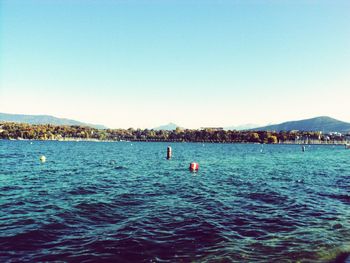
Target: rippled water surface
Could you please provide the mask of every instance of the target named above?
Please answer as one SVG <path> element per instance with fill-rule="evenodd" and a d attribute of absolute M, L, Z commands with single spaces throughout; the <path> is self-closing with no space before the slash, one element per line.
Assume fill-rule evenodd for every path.
<path fill-rule="evenodd" d="M 117 142 L 113 143 L 80 142 L 0 141 L 0 261 L 51 261 L 55 260 L 79 262 L 101 261 L 106 262 L 328 262 L 350 251 L 350 151 L 341 146 L 307 146 L 305 153 L 296 145 L 261 145 L 173 143 L 173 160 L 165 160 L 167 143 L 154 143 Z M 194 160 L 201 166 L 198 173 L 189 173 L 188 166 Z M 43 153 L 47 158 L 46 163 L 39 163 L 39 157 Z"/>

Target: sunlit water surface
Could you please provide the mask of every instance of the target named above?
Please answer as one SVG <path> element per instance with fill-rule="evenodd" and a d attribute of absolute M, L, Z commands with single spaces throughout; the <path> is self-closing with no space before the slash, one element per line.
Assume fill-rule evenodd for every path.
<path fill-rule="evenodd" d="M 298 145 L 263 145 L 180 143 L 169 144 L 173 150 L 173 159 L 165 160 L 167 143 L 154 143 L 117 142 L 113 143 L 81 142 L 0 141 L 0 261 L 45 261 L 58 260 L 72 262 L 90 261 L 121 262 L 329 262 L 344 252 L 350 252 L 350 151 L 341 146 L 307 146 L 304 153 Z M 200 166 L 199 173 L 192 173 L 188 171 L 189 162 L 197 161 Z M 46 163 L 40 163 L 39 158 L 43 153 L 47 158 Z"/>

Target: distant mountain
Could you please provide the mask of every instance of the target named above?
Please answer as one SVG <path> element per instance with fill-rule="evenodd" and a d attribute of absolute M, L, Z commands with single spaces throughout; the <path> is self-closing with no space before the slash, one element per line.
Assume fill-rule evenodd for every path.
<path fill-rule="evenodd" d="M 320 116 L 322 117 L 318 117 L 296 121 L 292 121 L 286 122 L 280 124 L 270 125 L 262 127 L 258 127 L 250 130 L 255 130 L 278 131 L 289 131 L 293 130 L 306 131 L 321 131 L 325 133 L 334 132 L 338 132 L 345 133 L 350 132 L 350 123 L 345 122 L 337 120 L 333 118 L 325 116 Z"/>
<path fill-rule="evenodd" d="M 171 123 L 157 127 L 153 128 L 153 130 L 166 130 L 170 131 L 175 130 L 178 126 L 179 128 L 179 126 L 173 123 Z"/>
<path fill-rule="evenodd" d="M 250 124 L 245 124 L 236 126 L 232 126 L 224 127 L 224 130 L 247 130 L 252 129 L 256 127 L 258 127 L 258 125 L 256 124 L 252 124 L 248 123 Z"/>
<path fill-rule="evenodd" d="M 34 115 L 14 114 L 0 113 L 0 121 L 13 122 L 25 123 L 32 124 L 42 124 L 63 125 L 70 125 L 87 126 L 99 129 L 106 129 L 106 127 L 102 125 L 91 124 L 69 119 L 62 118 L 58 118 L 53 116 L 47 115 Z"/>

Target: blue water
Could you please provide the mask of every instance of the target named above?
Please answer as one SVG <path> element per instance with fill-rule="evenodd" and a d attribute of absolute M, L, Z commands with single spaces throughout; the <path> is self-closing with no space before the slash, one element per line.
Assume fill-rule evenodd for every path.
<path fill-rule="evenodd" d="M 341 253 L 350 251 L 350 151 L 340 146 L 309 146 L 304 153 L 298 145 L 262 145 L 181 143 L 144 143 L 126 142 L 104 143 L 100 142 L 0 141 L 0 262 L 30 261 L 107 262 L 329 262 Z M 189 163 L 194 161 L 200 164 L 199 173 L 191 173 L 188 169 Z M 166 148 L 169 144 L 173 150 L 173 160 L 166 160 Z M 43 153 L 47 158 L 46 163 L 40 163 L 39 158 Z"/>

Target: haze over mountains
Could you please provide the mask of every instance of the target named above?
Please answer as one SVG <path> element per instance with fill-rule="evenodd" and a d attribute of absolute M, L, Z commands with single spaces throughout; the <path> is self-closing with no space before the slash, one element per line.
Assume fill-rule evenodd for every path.
<path fill-rule="evenodd" d="M 333 132 L 348 133 L 350 132 L 350 123 L 342 121 L 326 116 L 311 118 L 302 120 L 283 122 L 283 123 L 264 126 L 260 127 L 256 127 L 252 124 L 224 127 L 224 130 L 252 130 L 275 131 L 289 131 L 293 130 L 304 131 L 321 131 L 325 133 Z M 0 121 L 15 122 L 34 124 L 70 125 L 88 126 L 99 129 L 106 129 L 105 125 L 91 124 L 69 119 L 56 117 L 48 115 L 34 115 L 14 114 L 0 113 Z M 173 122 L 168 124 L 152 128 L 155 130 L 174 130 L 178 127 L 183 128 Z"/>
<path fill-rule="evenodd" d="M 259 126 L 256 124 L 242 124 L 244 125 L 230 126 L 222 128 L 225 130 L 246 130 L 254 128 Z M 174 130 L 178 127 L 184 129 L 184 128 L 174 123 L 170 122 L 169 124 L 163 125 L 153 128 L 155 130 L 166 130 L 170 131 Z"/>
<path fill-rule="evenodd" d="M 153 128 L 153 130 L 167 130 L 169 131 L 174 130 L 178 127 L 180 127 L 180 126 L 174 123 L 170 122 L 169 124 L 163 125 Z"/>
<path fill-rule="evenodd" d="M 16 114 L 0 113 L 0 121 L 13 122 L 25 123 L 32 124 L 42 124 L 63 125 L 69 125 L 88 126 L 94 128 L 101 129 L 105 129 L 106 127 L 102 125 L 86 123 L 70 119 L 62 118 L 58 118 L 53 116 L 47 115 L 34 115 Z"/>
<path fill-rule="evenodd" d="M 249 123 L 247 124 L 232 126 L 224 127 L 224 130 L 247 130 L 252 129 L 260 126 L 257 124 L 253 124 Z"/>
<path fill-rule="evenodd" d="M 324 133 L 336 132 L 345 133 L 350 133 L 350 123 L 342 121 L 326 116 L 317 117 L 308 119 L 293 121 L 284 122 L 279 124 L 267 125 L 268 126 L 257 127 L 257 125 L 251 124 L 235 126 L 224 127 L 224 130 L 251 130 L 274 131 L 290 131 L 294 130 L 303 131 L 320 131 Z M 174 130 L 179 126 L 173 123 L 169 123 L 169 124 L 161 126 L 153 129 L 157 130 Z"/>

